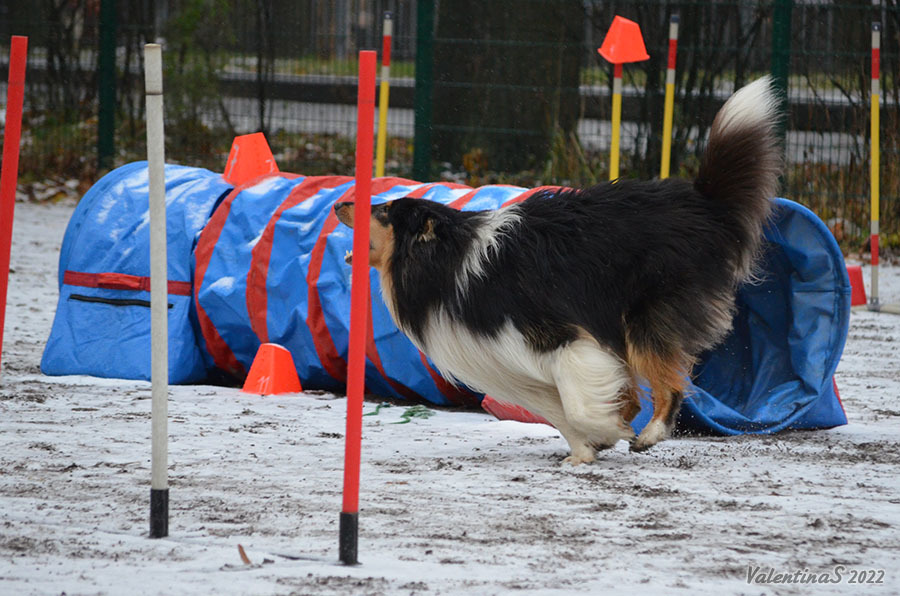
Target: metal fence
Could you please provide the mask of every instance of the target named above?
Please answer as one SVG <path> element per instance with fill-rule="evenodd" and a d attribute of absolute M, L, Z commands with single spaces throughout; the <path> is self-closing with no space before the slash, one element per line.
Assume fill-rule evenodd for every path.
<path fill-rule="evenodd" d="M 680 16 L 672 172 L 691 176 L 713 113 L 735 87 L 769 71 L 781 76 L 787 87 L 785 195 L 809 205 L 824 219 L 838 223 L 850 247 L 863 243 L 868 219 L 869 169 L 870 31 L 873 20 L 882 23 L 881 185 L 883 242 L 900 247 L 900 11 L 898 0 L 847 2 L 772 0 L 667 1 L 531 0 L 457 1 L 417 0 L 41 0 L 31 3 L 0 0 L 0 67 L 4 81 L 9 34 L 25 34 L 30 38 L 21 176 L 23 184 L 48 179 L 77 179 L 89 185 L 103 170 L 143 157 L 142 44 L 153 41 L 164 42 L 168 160 L 221 170 L 234 134 L 265 130 L 282 170 L 306 173 L 350 173 L 354 152 L 356 51 L 380 48 L 382 13 L 395 13 L 387 173 L 433 179 L 452 177 L 473 183 L 492 182 L 586 184 L 606 178 L 610 140 L 611 68 L 596 52 L 615 14 L 640 22 L 650 60 L 625 66 L 621 175 L 647 177 L 659 172 L 668 24 L 672 13 Z"/>

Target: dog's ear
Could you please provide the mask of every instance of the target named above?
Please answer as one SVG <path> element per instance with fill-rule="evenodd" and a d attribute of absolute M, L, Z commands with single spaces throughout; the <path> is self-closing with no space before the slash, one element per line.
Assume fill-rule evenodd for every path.
<path fill-rule="evenodd" d="M 415 238 L 419 242 L 429 242 L 435 240 L 437 237 L 435 231 L 435 220 L 431 217 L 427 217 L 421 229 Z"/>

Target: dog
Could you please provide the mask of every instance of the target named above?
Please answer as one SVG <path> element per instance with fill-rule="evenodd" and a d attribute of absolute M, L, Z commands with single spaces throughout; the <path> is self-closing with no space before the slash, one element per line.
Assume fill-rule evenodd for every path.
<path fill-rule="evenodd" d="M 737 287 L 754 276 L 764 226 L 778 188 L 783 158 L 776 131 L 780 102 L 768 76 L 739 89 L 716 114 L 696 179 L 638 181 L 623 179 L 586 188 L 537 192 L 520 203 L 489 211 L 465 212 L 425 199 L 403 198 L 371 207 L 369 260 L 379 272 L 383 299 L 396 325 L 429 357 L 447 379 L 523 407 L 549 421 L 567 441 L 572 453 L 562 461 L 576 465 L 595 461 L 596 451 L 626 439 L 634 452 L 646 449 L 666 438 L 673 429 L 693 364 L 699 355 L 724 339 L 731 329 Z M 640 410 L 640 381 L 650 386 L 654 411 L 651 419 L 637 438 L 629 424 Z M 352 202 L 333 206 L 340 222 L 354 227 Z"/>

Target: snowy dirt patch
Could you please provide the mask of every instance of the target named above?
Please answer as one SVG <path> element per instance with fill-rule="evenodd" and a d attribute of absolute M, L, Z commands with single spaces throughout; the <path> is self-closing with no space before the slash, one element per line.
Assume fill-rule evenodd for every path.
<path fill-rule="evenodd" d="M 431 416 L 416 415 L 400 402 L 378 409 L 375 399 L 365 405 L 360 526 L 360 567 L 337 565 L 337 528 L 341 497 L 345 403 L 341 396 L 317 393 L 264 398 L 210 385 L 171 387 L 169 410 L 170 538 L 154 540 L 147 538 L 150 471 L 150 392 L 149 383 L 40 375 L 38 364 L 55 310 L 58 249 L 72 206 L 21 204 L 17 206 L 10 294 L 0 387 L 0 594 L 491 594 L 513 592 L 567 593 L 768 594 L 845 593 L 890 594 L 900 591 L 896 557 L 900 549 L 900 451 L 896 442 L 900 425 L 900 317 L 859 311 L 852 315 L 849 341 L 836 379 L 851 423 L 839 429 L 737 437 L 678 437 L 637 455 L 620 443 L 591 466 L 562 467 L 567 445 L 551 427 L 498 421 L 483 413 L 430 408 Z M 900 269 L 884 268 L 882 297 L 900 301 Z M 850 584 L 851 570 L 885 570 L 881 585 Z M 777 580 L 779 573 L 798 578 L 827 575 L 838 583 L 807 585 Z M 769 583 L 747 583 L 752 569 Z M 251 563 L 241 561 L 239 543 Z"/>

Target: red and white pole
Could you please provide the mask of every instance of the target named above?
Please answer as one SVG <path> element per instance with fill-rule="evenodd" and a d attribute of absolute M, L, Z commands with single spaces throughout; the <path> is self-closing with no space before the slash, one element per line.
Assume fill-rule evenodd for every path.
<path fill-rule="evenodd" d="M 871 140 L 870 163 L 871 222 L 870 239 L 871 261 L 871 290 L 869 296 L 869 308 L 876 311 L 880 308 L 878 291 L 879 249 L 880 182 L 879 178 L 880 160 L 880 63 L 881 24 L 875 21 L 872 25 L 871 76 L 871 101 L 870 136 Z"/>
<path fill-rule="evenodd" d="M 339 531 L 339 557 L 342 564 L 358 564 L 358 523 L 362 417 L 365 382 L 366 347 L 369 305 L 369 223 L 371 212 L 371 190 L 373 159 L 373 139 L 375 92 L 376 51 L 360 51 L 359 58 L 355 199 L 354 212 L 353 255 L 351 274 L 351 312 L 347 380 L 347 406 L 343 500 Z"/>
<path fill-rule="evenodd" d="M 375 170 L 375 176 L 380 177 L 384 176 L 386 153 L 387 121 L 389 98 L 390 65 L 392 36 L 392 12 L 384 12 L 381 68 L 381 76 L 379 100 L 379 121 L 376 147 Z"/>
<path fill-rule="evenodd" d="M 5 325 L 5 318 L 13 225 L 15 197 L 16 193 L 20 144 L 28 38 L 24 36 L 13 36 L 11 40 L 4 139 L 2 158 L 2 172 L 0 172 L 0 357 L 2 357 L 3 330 Z"/>

